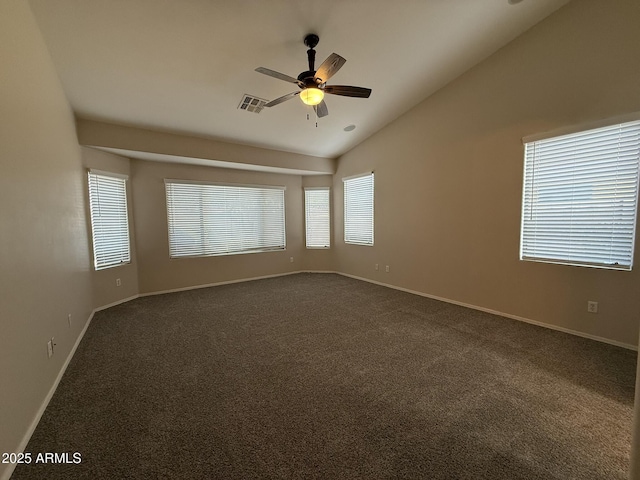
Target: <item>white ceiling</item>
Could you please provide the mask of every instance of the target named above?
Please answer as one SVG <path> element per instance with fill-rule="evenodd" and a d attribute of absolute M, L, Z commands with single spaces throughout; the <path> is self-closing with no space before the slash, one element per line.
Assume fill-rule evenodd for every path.
<path fill-rule="evenodd" d="M 73 109 L 78 117 L 323 157 L 338 157 L 568 2 L 568 0 L 525 0 L 512 6 L 507 0 L 161 0 L 29 0 Z M 303 37 L 308 33 L 318 33 L 316 68 L 333 51 L 348 61 L 327 84 L 364 86 L 374 90 L 369 100 L 326 95 L 329 116 L 319 119 L 316 129 L 314 112 L 297 98 L 255 114 L 237 109 L 244 93 L 270 100 L 296 90 L 297 86 L 254 72 L 255 67 L 266 67 L 294 77 L 308 68 Z M 354 132 L 344 132 L 345 125 L 356 124 Z"/>

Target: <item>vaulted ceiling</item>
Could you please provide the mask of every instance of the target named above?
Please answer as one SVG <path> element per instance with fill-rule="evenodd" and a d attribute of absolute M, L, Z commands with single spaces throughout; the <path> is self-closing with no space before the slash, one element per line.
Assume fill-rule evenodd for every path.
<path fill-rule="evenodd" d="M 564 0 L 314 0 L 29 0 L 73 110 L 80 118 L 321 157 L 337 158 L 568 2 Z M 314 111 L 296 98 L 256 114 L 238 108 L 245 93 L 271 101 L 299 87 L 255 72 L 255 67 L 265 67 L 295 77 L 307 68 L 306 49 L 303 40 L 307 33 L 319 34 L 316 67 L 333 51 L 348 60 L 328 84 L 364 86 L 374 90 L 368 99 L 326 95 L 329 115 L 316 121 Z M 356 130 L 344 131 L 351 124 Z"/>

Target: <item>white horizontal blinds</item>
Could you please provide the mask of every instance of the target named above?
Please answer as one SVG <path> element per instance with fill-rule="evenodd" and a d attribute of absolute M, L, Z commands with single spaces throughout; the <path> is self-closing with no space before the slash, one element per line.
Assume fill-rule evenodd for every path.
<path fill-rule="evenodd" d="M 94 267 L 98 270 L 130 262 L 130 249 L 128 219 L 126 191 L 126 177 L 104 175 L 89 171 L 88 175 L 91 223 L 92 227 L 93 241 Z"/>
<path fill-rule="evenodd" d="M 306 248 L 330 248 L 330 192 L 329 188 L 310 188 L 305 190 Z"/>
<path fill-rule="evenodd" d="M 366 174 L 366 175 L 344 179 L 344 238 L 346 243 L 365 245 L 373 245 L 374 239 L 374 173 Z"/>
<path fill-rule="evenodd" d="M 528 259 L 630 270 L 632 265 L 637 206 L 640 145 L 640 121 L 626 123 L 538 141 L 525 144 L 525 158 L 521 244 L 521 259 Z"/>
<path fill-rule="evenodd" d="M 285 246 L 285 229 L 284 188 L 236 186 L 172 182 L 166 181 L 166 189 L 170 254 L 172 258 L 178 257 L 234 254 L 273 250 L 283 250 Z"/>

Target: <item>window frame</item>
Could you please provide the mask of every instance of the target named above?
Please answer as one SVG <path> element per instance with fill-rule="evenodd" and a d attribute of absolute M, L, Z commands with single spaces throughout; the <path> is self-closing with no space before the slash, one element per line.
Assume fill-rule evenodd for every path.
<path fill-rule="evenodd" d="M 367 246 L 373 246 L 375 238 L 375 182 L 374 171 L 342 178 L 343 186 L 344 217 L 343 221 L 344 233 L 344 244 Z M 363 199 L 368 210 L 368 202 L 370 205 L 370 215 L 368 212 L 364 215 L 360 212 L 356 214 L 350 215 L 350 206 L 348 189 L 350 185 L 357 185 L 356 182 L 370 177 L 371 184 L 370 187 L 370 199 Z M 358 232 L 355 226 L 348 227 L 349 219 L 360 219 L 361 224 L 367 222 L 370 216 L 370 225 L 365 232 Z M 363 208 L 361 203 L 363 200 L 359 199 L 358 203 L 362 210 Z M 366 239 L 359 241 L 358 237 Z M 365 187 L 357 187 L 365 189 Z"/>
<path fill-rule="evenodd" d="M 626 271 L 633 269 L 640 174 L 640 116 L 624 117 L 523 138 L 524 151 L 519 259 L 527 261 Z M 594 211 L 598 212 L 601 218 L 597 220 Z M 562 211 L 569 211 L 564 217 Z"/>
<path fill-rule="evenodd" d="M 305 224 L 305 249 L 331 249 L 331 194 L 330 187 L 304 187 L 304 194 Z M 326 192 L 326 211 L 321 212 L 326 216 L 326 244 L 322 245 L 319 244 L 309 245 L 309 231 L 311 222 L 309 216 L 309 202 L 308 193 L 313 192 Z M 315 221 L 320 221 L 317 219 L 312 219 Z"/>
<path fill-rule="evenodd" d="M 89 169 L 87 173 L 87 181 L 89 201 L 89 213 L 91 226 L 93 265 L 95 271 L 131 264 L 131 246 L 128 207 L 128 175 Z M 114 232 L 110 231 L 108 235 L 104 232 L 105 226 L 105 217 L 109 216 L 113 217 L 106 222 L 112 223 L 114 214 L 118 223 L 118 236 L 114 239 Z M 103 216 L 99 212 L 100 204 L 104 204 L 106 212 Z M 110 183 L 112 188 L 117 185 L 117 189 L 109 189 Z M 120 249 L 116 246 L 120 242 Z M 100 190 L 102 185 L 102 198 Z"/>
<path fill-rule="evenodd" d="M 164 179 L 167 220 L 167 228 L 169 256 L 172 260 L 188 258 L 196 258 L 285 251 L 287 234 L 286 227 L 286 211 L 285 186 L 237 184 L 215 182 L 211 182 L 177 179 Z M 254 193 L 260 193 L 264 195 L 268 193 L 279 192 L 278 200 L 280 208 L 278 222 L 283 227 L 277 233 L 282 241 L 276 246 L 268 246 L 264 245 L 248 248 L 230 249 L 227 242 L 227 251 L 216 251 L 213 245 L 220 244 L 217 237 L 211 237 L 212 228 L 215 222 L 211 213 L 205 216 L 202 210 L 207 208 L 211 209 L 215 204 L 210 202 L 202 204 L 202 193 L 208 186 L 214 190 L 220 189 L 250 190 Z M 199 231 L 199 239 L 201 251 L 194 253 L 182 253 L 178 252 L 180 245 L 172 244 L 172 235 L 178 235 L 171 229 L 176 227 L 172 224 L 172 207 L 170 193 L 171 185 L 196 189 L 201 186 L 199 207 L 200 211 L 199 217 L 203 221 L 206 217 L 206 223 L 192 224 L 191 227 Z M 230 220 L 226 219 L 223 226 L 228 229 L 230 221 L 236 227 L 247 219 L 241 217 L 240 222 L 237 217 Z M 247 238 L 233 238 L 237 242 L 243 243 L 252 241 Z M 264 223 L 267 219 L 263 215 L 259 220 Z M 245 229 L 243 225 L 239 230 Z"/>

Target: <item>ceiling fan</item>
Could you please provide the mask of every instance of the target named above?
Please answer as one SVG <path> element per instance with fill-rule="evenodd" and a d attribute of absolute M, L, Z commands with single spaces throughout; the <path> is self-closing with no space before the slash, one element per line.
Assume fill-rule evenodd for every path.
<path fill-rule="evenodd" d="M 273 107 L 294 97 L 300 95 L 301 100 L 307 105 L 312 105 L 319 118 L 328 115 L 328 109 L 324 99 L 324 93 L 351 97 L 368 98 L 372 90 L 368 88 L 339 85 L 326 85 L 327 81 L 344 65 L 347 60 L 335 53 L 331 54 L 320 66 L 316 72 L 315 67 L 315 47 L 319 41 L 319 37 L 314 34 L 309 34 L 304 38 L 304 43 L 308 48 L 307 53 L 309 70 L 301 73 L 296 78 L 262 67 L 256 68 L 257 72 L 297 85 L 301 90 L 287 94 L 265 104 L 265 107 Z"/>

